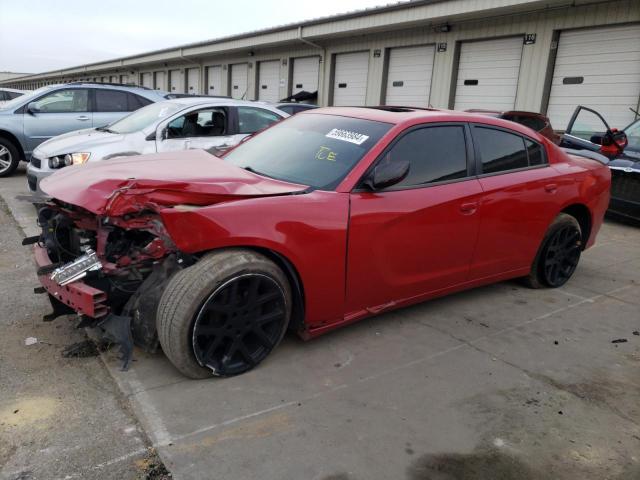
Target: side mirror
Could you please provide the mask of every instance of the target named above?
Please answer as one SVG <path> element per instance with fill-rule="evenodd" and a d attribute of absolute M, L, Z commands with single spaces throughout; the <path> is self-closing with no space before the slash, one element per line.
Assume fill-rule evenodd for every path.
<path fill-rule="evenodd" d="M 628 139 L 625 133 L 617 130 L 617 129 L 607 131 L 602 137 L 600 144 L 601 145 L 600 152 L 606 155 L 611 155 L 615 156 L 623 152 L 628 144 Z"/>
<path fill-rule="evenodd" d="M 398 183 L 405 179 L 409 172 L 410 168 L 410 163 L 406 161 L 395 161 L 393 162 L 385 162 L 376 166 L 365 179 L 364 184 L 369 190 L 374 191 L 383 189 L 389 187 Z"/>
<path fill-rule="evenodd" d="M 27 104 L 26 110 L 29 114 L 33 115 L 36 113 L 40 112 L 40 110 L 37 106 L 37 103 L 35 102 L 31 102 Z"/>

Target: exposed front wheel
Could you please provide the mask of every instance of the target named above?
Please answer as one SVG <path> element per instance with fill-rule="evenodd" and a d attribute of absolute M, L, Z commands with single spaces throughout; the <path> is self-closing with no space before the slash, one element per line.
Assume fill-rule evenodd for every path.
<path fill-rule="evenodd" d="M 159 339 L 164 352 L 172 363 L 184 374 L 192 378 L 205 378 L 212 375 L 231 376 L 248 371 L 263 361 L 282 339 L 289 322 L 292 304 L 290 287 L 286 277 L 276 265 L 264 256 L 248 250 L 232 249 L 208 254 L 194 265 L 179 272 L 169 282 L 158 307 L 157 324 Z"/>
<path fill-rule="evenodd" d="M 582 249 L 582 234 L 579 222 L 572 216 L 561 212 L 549 227 L 534 261 L 529 276 L 525 279 L 528 285 L 533 288 L 551 287 L 556 288 L 562 286 L 570 279 L 578 265 Z"/>
<path fill-rule="evenodd" d="M 20 159 L 18 150 L 12 142 L 4 138 L 0 137 L 0 177 L 6 177 L 11 175 L 15 171 L 19 164 Z"/>

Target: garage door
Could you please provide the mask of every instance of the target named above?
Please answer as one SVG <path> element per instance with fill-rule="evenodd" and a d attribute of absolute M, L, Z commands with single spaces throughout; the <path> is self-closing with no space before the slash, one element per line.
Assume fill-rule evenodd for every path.
<path fill-rule="evenodd" d="M 231 77 L 230 94 L 232 98 L 239 99 L 246 98 L 246 96 L 248 85 L 247 79 L 248 75 L 248 70 L 246 62 L 245 64 L 239 64 L 231 65 Z"/>
<path fill-rule="evenodd" d="M 167 86 L 166 85 L 166 75 L 164 71 L 157 71 L 159 72 L 155 72 L 155 87 L 153 87 L 157 90 L 166 90 Z"/>
<path fill-rule="evenodd" d="M 200 68 L 191 68 L 187 70 L 187 93 L 191 95 L 200 95 L 200 88 L 199 84 L 200 80 Z"/>
<path fill-rule="evenodd" d="M 622 128 L 635 119 L 629 107 L 637 109 L 640 95 L 640 24 L 631 26 L 602 28 L 562 32 L 560 35 L 547 113 L 555 129 L 564 130 L 576 106 L 581 105 L 590 107 L 600 112 L 612 127 Z"/>
<path fill-rule="evenodd" d="M 223 95 L 222 88 L 222 66 L 214 66 L 212 67 L 208 67 L 207 72 L 207 95 Z"/>
<path fill-rule="evenodd" d="M 334 92 L 333 105 L 338 106 L 364 106 L 366 103 L 366 97 L 368 73 L 369 52 L 358 52 L 356 53 L 338 54 L 335 58 Z"/>
<path fill-rule="evenodd" d="M 280 67 L 280 63 L 277 59 L 276 61 L 267 61 L 259 62 L 258 67 L 259 82 L 258 83 L 258 99 L 262 101 L 273 102 L 277 102 L 279 99 L 279 87 Z"/>
<path fill-rule="evenodd" d="M 127 75 L 120 75 L 120 83 L 123 84 L 129 84 L 129 76 Z"/>
<path fill-rule="evenodd" d="M 302 91 L 313 92 L 318 91 L 319 79 L 319 57 L 309 57 L 305 58 L 297 58 L 293 60 L 293 79 L 292 83 L 291 94 L 294 95 Z"/>
<path fill-rule="evenodd" d="M 462 43 L 460 53 L 454 108 L 459 111 L 474 108 L 502 110 L 502 111 L 514 109 L 516 96 L 523 44 L 523 37 L 513 37 L 502 39 Z"/>
<path fill-rule="evenodd" d="M 390 49 L 385 104 L 390 105 L 424 107 L 429 107 L 429 100 L 435 51 L 435 46 L 421 46 L 417 47 L 395 48 Z"/>
<path fill-rule="evenodd" d="M 182 70 L 175 69 L 177 70 L 169 70 L 169 89 L 170 93 L 177 93 L 181 94 L 184 93 L 184 74 Z"/>
<path fill-rule="evenodd" d="M 153 87 L 153 74 L 149 72 L 145 73 L 142 73 L 142 86 L 148 88 L 152 89 Z"/>

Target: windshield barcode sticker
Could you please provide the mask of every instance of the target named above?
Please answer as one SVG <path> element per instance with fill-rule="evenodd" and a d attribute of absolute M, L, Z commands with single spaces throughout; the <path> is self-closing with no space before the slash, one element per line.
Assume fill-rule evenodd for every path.
<path fill-rule="evenodd" d="M 348 142 L 358 145 L 360 145 L 370 138 L 366 135 L 355 132 L 335 128 L 325 135 L 327 138 L 331 138 Z"/>

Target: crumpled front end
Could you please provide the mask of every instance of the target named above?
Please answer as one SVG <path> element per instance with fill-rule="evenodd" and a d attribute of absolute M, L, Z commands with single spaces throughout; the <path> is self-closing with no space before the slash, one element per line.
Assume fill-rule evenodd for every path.
<path fill-rule="evenodd" d="M 110 217 L 97 215 L 81 208 L 53 200 L 39 210 L 38 219 L 42 234 L 25 239 L 24 244 L 34 244 L 34 251 L 41 287 L 36 289 L 36 293 L 47 293 L 54 311 L 43 318 L 46 322 L 63 315 L 77 313 L 81 319 L 78 327 L 95 327 L 110 342 L 120 345 L 124 369 L 128 367 L 134 343 L 151 352 L 156 351 L 158 344 L 155 323 L 156 309 L 166 282 L 176 271 L 192 263 L 191 257 L 178 251 L 165 229 L 157 213 L 148 210 L 119 217 Z"/>

